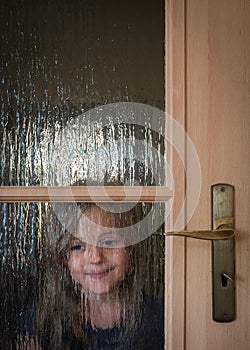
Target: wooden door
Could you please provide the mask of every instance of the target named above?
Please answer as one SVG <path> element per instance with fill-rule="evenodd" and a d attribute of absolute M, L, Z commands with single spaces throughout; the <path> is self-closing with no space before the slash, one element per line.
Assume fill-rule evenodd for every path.
<path fill-rule="evenodd" d="M 205 229 L 211 227 L 210 192 L 211 185 L 222 182 L 235 185 L 236 253 L 236 320 L 229 323 L 217 323 L 212 320 L 211 243 L 203 241 L 178 239 L 173 243 L 167 243 L 167 254 L 173 256 L 167 265 L 166 283 L 171 282 L 167 288 L 166 305 L 166 349 L 207 350 L 237 349 L 246 350 L 250 348 L 250 223 L 249 219 L 250 207 L 249 201 L 250 197 L 250 110 L 249 106 L 250 78 L 250 2 L 246 0 L 190 0 L 170 1 L 166 0 L 167 54 L 167 110 L 176 119 L 182 123 L 197 149 L 201 165 L 202 185 L 199 201 L 195 213 L 187 225 L 187 229 Z M 183 178 L 184 171 L 179 171 L 180 165 L 177 155 L 173 161 L 175 180 L 178 184 L 177 200 L 174 208 L 178 211 L 179 203 L 184 199 L 185 185 Z"/>

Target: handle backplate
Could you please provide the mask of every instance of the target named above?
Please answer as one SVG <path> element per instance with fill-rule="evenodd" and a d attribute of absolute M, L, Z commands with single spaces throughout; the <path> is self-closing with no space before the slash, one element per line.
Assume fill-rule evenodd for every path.
<path fill-rule="evenodd" d="M 219 322 L 232 322 L 235 318 L 235 237 L 224 240 L 212 240 L 212 273 L 213 295 L 213 320 Z M 212 192 L 211 200 L 212 208 L 212 229 L 217 230 L 223 228 L 234 228 L 234 187 L 227 184 L 218 184 L 212 186 L 211 190 Z"/>

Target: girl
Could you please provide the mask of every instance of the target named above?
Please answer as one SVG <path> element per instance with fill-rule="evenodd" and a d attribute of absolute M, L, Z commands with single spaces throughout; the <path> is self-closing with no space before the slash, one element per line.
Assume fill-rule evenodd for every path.
<path fill-rule="evenodd" d="M 126 246 L 126 235 L 121 235 L 121 229 L 129 226 L 133 235 L 133 224 L 141 219 L 150 208 L 149 204 L 139 203 L 129 211 L 120 213 L 108 210 L 95 204 L 81 204 L 81 215 L 77 223 L 74 234 L 64 231 L 57 222 L 51 222 L 53 229 L 47 248 L 47 258 L 44 266 L 39 298 L 36 314 L 36 341 L 41 349 L 61 350 L 66 349 L 110 350 L 114 349 L 131 350 L 157 350 L 164 349 L 163 304 L 163 242 L 159 236 L 153 236 L 134 245 Z"/>

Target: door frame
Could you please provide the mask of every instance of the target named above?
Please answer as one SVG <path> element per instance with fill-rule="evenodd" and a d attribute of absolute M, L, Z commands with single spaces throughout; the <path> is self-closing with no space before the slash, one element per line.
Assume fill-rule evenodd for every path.
<path fill-rule="evenodd" d="M 166 113 L 179 123 L 185 131 L 186 127 L 186 63 L 185 59 L 186 55 L 186 24 L 185 17 L 186 11 L 186 2 L 182 0 L 165 0 L 165 55 L 166 59 L 165 66 L 165 107 Z M 180 350 L 185 349 L 185 343 L 186 319 L 185 315 L 186 293 L 185 268 L 186 270 L 186 238 L 174 237 L 166 237 L 165 291 L 165 349 L 170 350 Z M 175 192 L 173 202 L 172 218 L 166 218 L 166 223 L 171 226 L 175 223 L 181 208 L 184 202 L 186 187 L 185 166 L 180 159 L 176 151 L 171 147 L 167 147 L 167 160 L 171 167 L 175 184 Z M 186 144 L 185 136 L 183 133 L 182 147 L 185 148 Z M 185 227 L 185 218 L 182 226 Z"/>

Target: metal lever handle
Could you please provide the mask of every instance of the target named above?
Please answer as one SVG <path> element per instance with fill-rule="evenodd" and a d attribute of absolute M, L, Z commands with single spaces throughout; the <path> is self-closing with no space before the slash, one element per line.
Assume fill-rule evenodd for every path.
<path fill-rule="evenodd" d="M 212 241 L 212 274 L 213 296 L 213 320 L 219 322 L 232 322 L 235 318 L 235 245 L 234 214 L 234 187 L 227 184 L 220 184 L 212 186 L 212 199 L 211 203 L 212 209 L 212 230 L 181 231 L 179 232 L 165 232 L 164 236 L 181 236 L 185 237 Z"/>
<path fill-rule="evenodd" d="M 235 233 L 234 229 L 230 228 L 223 227 L 223 228 L 215 230 L 197 230 L 193 231 L 191 230 L 175 232 L 176 231 L 169 232 L 165 232 L 164 235 L 167 236 L 179 236 L 204 240 L 209 240 L 213 241 L 230 239 L 234 237 Z"/>

